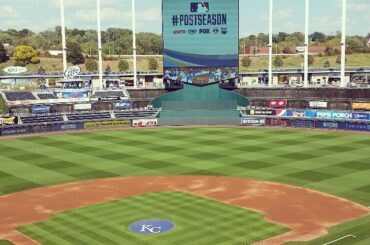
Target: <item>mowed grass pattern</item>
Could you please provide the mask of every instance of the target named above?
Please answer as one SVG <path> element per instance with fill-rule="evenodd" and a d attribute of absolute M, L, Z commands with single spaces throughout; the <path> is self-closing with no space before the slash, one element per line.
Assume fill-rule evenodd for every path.
<path fill-rule="evenodd" d="M 249 244 L 289 231 L 289 229 L 278 225 L 267 223 L 262 214 L 254 212 L 197 196 L 178 192 L 160 192 L 131 197 L 116 201 L 59 213 L 47 221 L 25 226 L 17 229 L 45 245 L 60 244 L 66 245 L 71 244 L 87 245 L 100 244 L 120 245 L 124 244 L 131 245 L 150 244 L 154 245 L 185 244 L 223 244 L 227 245 L 236 244 Z M 148 219 L 163 219 L 172 221 L 176 226 L 171 232 L 154 235 L 144 235 L 132 232 L 127 228 L 134 222 Z"/>
<path fill-rule="evenodd" d="M 366 206 L 370 206 L 370 136 L 366 134 L 359 134 L 328 132 L 310 130 L 305 131 L 263 128 L 259 129 L 245 128 L 240 129 L 230 128 L 205 128 L 185 129 L 176 128 L 172 129 L 146 129 L 119 131 L 93 132 L 4 140 L 0 141 L 0 195 L 6 194 L 31 188 L 88 179 L 124 176 L 171 175 L 205 175 L 250 178 L 285 183 L 314 189 L 351 200 Z M 358 224 L 354 221 L 337 232 L 333 230 L 333 235 L 354 231 Z M 363 232 L 358 236 L 355 244 L 368 241 L 370 237 L 370 232 Z M 370 219 L 365 219 L 361 224 L 370 228 Z"/>

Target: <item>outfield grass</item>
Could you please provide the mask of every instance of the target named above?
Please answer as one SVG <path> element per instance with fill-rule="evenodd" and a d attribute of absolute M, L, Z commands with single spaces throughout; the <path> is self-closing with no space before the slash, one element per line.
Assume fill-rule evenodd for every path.
<path fill-rule="evenodd" d="M 285 183 L 310 188 L 345 198 L 366 206 L 370 205 L 370 138 L 368 134 L 357 134 L 314 131 L 304 131 L 266 128 L 256 129 L 247 128 L 241 129 L 226 128 L 222 129 L 208 128 L 184 129 L 150 129 L 119 131 L 93 132 L 14 139 L 0 141 L 0 195 L 6 194 L 31 188 L 87 179 L 126 176 L 165 175 L 198 175 L 227 176 L 257 179 Z M 329 239 L 343 233 L 354 233 L 358 225 L 370 227 L 370 216 L 361 220 L 346 224 L 333 232 Z M 370 238 L 370 232 L 362 232 L 359 239 L 367 242 Z"/>
<path fill-rule="evenodd" d="M 261 214 L 200 197 L 178 192 L 159 192 L 131 197 L 120 200 L 59 213 L 47 221 L 21 227 L 18 230 L 45 245 L 56 244 L 90 244 L 131 245 L 150 244 L 154 245 L 193 244 L 222 244 L 226 245 L 237 244 L 248 244 L 287 232 L 289 229 L 281 226 L 267 223 Z M 134 222 L 149 219 L 160 219 L 169 220 L 175 224 L 175 228 L 171 232 L 155 235 L 144 235 L 131 232 L 128 227 Z"/>

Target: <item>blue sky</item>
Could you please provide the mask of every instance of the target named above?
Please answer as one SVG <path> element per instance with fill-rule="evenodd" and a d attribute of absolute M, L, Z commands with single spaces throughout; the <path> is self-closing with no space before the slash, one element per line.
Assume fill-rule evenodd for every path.
<path fill-rule="evenodd" d="M 0 7 L 0 30 L 12 28 L 17 29 L 27 28 L 37 31 L 50 29 L 57 25 L 60 25 L 60 17 L 59 0 L 1 0 Z M 311 5 L 310 32 L 319 31 L 329 34 L 333 34 L 340 30 L 341 24 L 341 0 L 310 0 Z M 255 34 L 262 32 L 267 33 L 268 29 L 268 0 L 240 0 L 240 35 Z M 304 4 L 304 0 L 275 0 L 274 13 L 274 32 L 291 32 L 304 30 L 304 16 L 303 12 Z M 67 28 L 96 28 L 96 20 L 94 19 L 96 10 L 95 0 L 65 0 L 66 8 Z M 102 16 L 102 28 L 115 27 L 130 28 L 131 8 L 131 0 L 101 0 Z M 137 32 L 150 32 L 161 33 L 161 0 L 136 0 L 137 10 Z M 348 34 L 354 34 L 365 35 L 370 32 L 370 0 L 348 0 L 348 23 L 347 21 Z"/>

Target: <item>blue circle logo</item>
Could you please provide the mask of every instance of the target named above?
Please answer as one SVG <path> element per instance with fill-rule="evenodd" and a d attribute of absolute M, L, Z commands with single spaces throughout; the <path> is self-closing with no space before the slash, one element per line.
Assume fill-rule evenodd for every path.
<path fill-rule="evenodd" d="M 167 220 L 162 220 L 154 219 L 152 220 L 144 220 L 136 222 L 130 225 L 129 228 L 132 232 L 143 234 L 147 234 L 151 235 L 163 233 L 172 230 L 175 226 L 172 222 Z"/>

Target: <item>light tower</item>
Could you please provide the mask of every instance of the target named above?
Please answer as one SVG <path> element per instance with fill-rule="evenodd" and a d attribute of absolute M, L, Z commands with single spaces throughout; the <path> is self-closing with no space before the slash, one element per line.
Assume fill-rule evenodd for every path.
<path fill-rule="evenodd" d="M 98 45 L 98 59 L 99 79 L 99 84 L 100 88 L 103 88 L 103 74 L 102 53 L 102 49 L 101 30 L 101 24 L 100 5 L 100 0 L 97 0 L 97 27 Z"/>
<path fill-rule="evenodd" d="M 269 0 L 269 65 L 268 72 L 269 84 L 268 84 L 271 88 L 273 85 L 273 78 L 272 71 L 273 61 L 272 57 L 273 45 L 273 40 L 272 36 L 273 28 L 272 23 L 273 19 L 273 0 Z"/>
<path fill-rule="evenodd" d="M 63 64 L 63 74 L 67 69 L 67 51 L 66 42 L 65 25 L 65 21 L 64 4 L 64 0 L 60 0 L 60 4 L 61 20 L 61 30 L 62 42 L 62 46 Z"/>
<path fill-rule="evenodd" d="M 132 28 L 133 46 L 133 64 L 134 82 L 134 88 L 137 88 L 137 63 L 136 46 L 136 34 L 135 11 L 135 0 L 132 0 Z"/>

